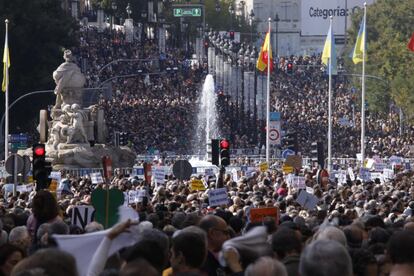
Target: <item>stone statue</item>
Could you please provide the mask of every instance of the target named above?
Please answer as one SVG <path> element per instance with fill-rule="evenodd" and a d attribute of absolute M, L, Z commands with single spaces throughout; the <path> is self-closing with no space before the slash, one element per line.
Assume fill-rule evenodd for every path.
<path fill-rule="evenodd" d="M 64 58 L 65 62 L 60 65 L 53 73 L 53 79 L 55 80 L 56 86 L 54 91 L 56 95 L 56 103 L 53 109 L 60 109 L 63 104 L 82 104 L 82 89 L 85 84 L 86 80 L 79 67 L 74 63 L 75 59 L 72 54 L 71 50 L 64 50 Z"/>

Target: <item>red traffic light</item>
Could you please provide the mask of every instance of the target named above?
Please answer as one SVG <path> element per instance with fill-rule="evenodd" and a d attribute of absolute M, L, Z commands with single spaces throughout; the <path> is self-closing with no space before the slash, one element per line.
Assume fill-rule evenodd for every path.
<path fill-rule="evenodd" d="M 33 151 L 36 156 L 44 156 L 45 154 L 45 148 L 41 146 L 38 146 L 34 148 L 34 151 Z"/>
<path fill-rule="evenodd" d="M 224 140 L 226 139 L 220 141 L 220 148 L 223 149 L 228 149 L 230 145 L 228 141 L 229 140 Z"/>
<path fill-rule="evenodd" d="M 292 69 L 293 65 L 292 63 L 288 63 L 287 65 L 288 69 Z"/>

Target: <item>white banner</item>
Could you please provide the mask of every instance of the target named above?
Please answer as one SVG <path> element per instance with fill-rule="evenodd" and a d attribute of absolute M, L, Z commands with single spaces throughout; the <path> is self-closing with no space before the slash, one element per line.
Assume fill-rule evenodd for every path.
<path fill-rule="evenodd" d="M 365 1 L 368 5 L 373 3 L 375 1 L 373 0 L 307 0 L 301 2 L 301 32 L 302 36 L 306 36 L 321 35 L 326 36 L 329 28 L 330 20 L 330 16 L 333 16 L 333 31 L 336 36 L 344 35 L 345 31 L 345 21 L 347 17 L 347 28 L 349 28 L 351 24 L 351 16 L 358 9 L 363 7 Z M 347 5 L 347 10 L 344 6 Z"/>

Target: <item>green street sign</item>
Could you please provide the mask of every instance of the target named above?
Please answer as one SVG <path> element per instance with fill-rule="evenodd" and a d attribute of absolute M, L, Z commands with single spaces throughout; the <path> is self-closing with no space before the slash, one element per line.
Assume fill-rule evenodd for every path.
<path fill-rule="evenodd" d="M 195 7 L 197 8 L 191 7 L 180 7 L 178 8 L 173 8 L 173 13 L 174 17 L 201 17 L 202 15 L 202 11 L 201 7 Z"/>

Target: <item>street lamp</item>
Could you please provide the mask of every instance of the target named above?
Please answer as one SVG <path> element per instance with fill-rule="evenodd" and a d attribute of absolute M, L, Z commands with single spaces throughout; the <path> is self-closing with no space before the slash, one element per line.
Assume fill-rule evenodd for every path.
<path fill-rule="evenodd" d="M 115 13 L 117 9 L 117 5 L 115 1 L 112 1 L 111 5 L 112 13 L 112 23 L 111 30 L 112 30 L 115 24 Z"/>
<path fill-rule="evenodd" d="M 215 5 L 215 8 L 216 12 L 220 12 L 221 10 L 221 8 L 219 2 L 217 1 Z"/>
<path fill-rule="evenodd" d="M 131 17 L 132 11 L 130 4 L 131 3 L 128 3 L 126 8 L 126 12 L 128 15 L 128 19 L 132 18 Z"/>
<path fill-rule="evenodd" d="M 147 18 L 147 13 L 145 9 L 143 9 L 141 13 L 142 23 L 142 39 L 145 39 L 145 22 Z"/>
<path fill-rule="evenodd" d="M 230 15 L 231 23 L 231 31 L 233 28 L 233 16 L 235 12 L 233 5 L 233 3 L 231 3 L 229 4 L 229 8 L 228 10 Z"/>
<path fill-rule="evenodd" d="M 238 4 L 238 9 L 240 13 L 240 15 L 244 20 L 245 18 L 245 8 L 246 2 L 242 0 L 242 2 L 241 0 Z"/>
<path fill-rule="evenodd" d="M 253 24 L 255 17 L 255 15 L 253 10 L 252 8 L 249 14 L 249 16 L 251 23 L 251 45 L 253 42 Z"/>
<path fill-rule="evenodd" d="M 278 24 L 280 20 L 279 15 L 278 17 L 278 13 L 276 13 L 275 16 L 274 20 L 276 24 L 276 34 L 275 38 L 276 38 L 275 48 L 276 54 L 275 52 L 277 58 L 278 56 Z"/>

